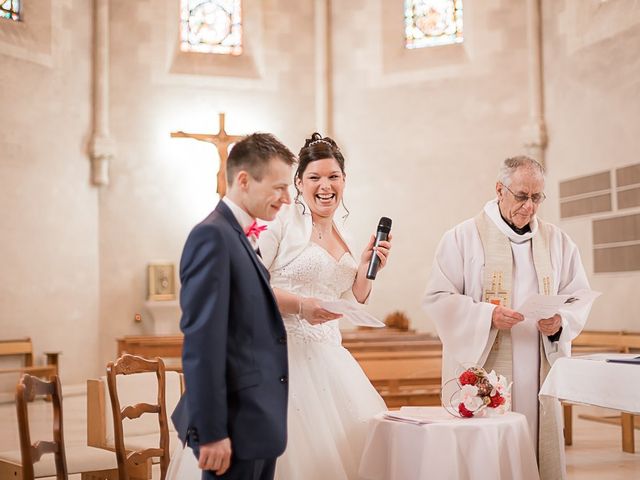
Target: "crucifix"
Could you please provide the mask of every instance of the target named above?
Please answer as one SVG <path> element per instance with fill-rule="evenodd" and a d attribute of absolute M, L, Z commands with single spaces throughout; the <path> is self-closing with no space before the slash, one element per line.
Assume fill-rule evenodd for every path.
<path fill-rule="evenodd" d="M 187 133 L 180 131 L 171 133 L 171 138 L 192 138 L 197 140 L 211 143 L 216 146 L 220 159 L 220 167 L 217 176 L 217 192 L 222 199 L 226 192 L 226 163 L 228 156 L 228 150 L 229 146 L 241 140 L 245 136 L 239 135 L 228 135 L 225 129 L 225 113 L 219 113 L 219 134 L 213 134 Z"/>

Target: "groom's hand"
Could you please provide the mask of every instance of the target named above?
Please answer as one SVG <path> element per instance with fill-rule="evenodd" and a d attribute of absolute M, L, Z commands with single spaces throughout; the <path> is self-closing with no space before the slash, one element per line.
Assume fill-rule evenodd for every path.
<path fill-rule="evenodd" d="M 221 440 L 205 444 L 200 446 L 199 464 L 199 468 L 203 470 L 212 470 L 219 476 L 224 474 L 230 466 L 232 450 L 231 449 L 231 443 L 229 437 Z"/>

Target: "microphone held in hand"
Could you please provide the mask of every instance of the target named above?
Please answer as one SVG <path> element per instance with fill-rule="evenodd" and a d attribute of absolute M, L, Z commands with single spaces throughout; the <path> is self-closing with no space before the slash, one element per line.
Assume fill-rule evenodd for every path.
<path fill-rule="evenodd" d="M 377 229 L 374 247 L 378 246 L 380 242 L 387 240 L 390 232 L 392 222 L 390 218 L 385 217 L 381 217 Z M 368 279 L 373 280 L 376 278 L 377 271 L 380 263 L 380 259 L 374 249 L 370 262 L 366 276 Z"/>

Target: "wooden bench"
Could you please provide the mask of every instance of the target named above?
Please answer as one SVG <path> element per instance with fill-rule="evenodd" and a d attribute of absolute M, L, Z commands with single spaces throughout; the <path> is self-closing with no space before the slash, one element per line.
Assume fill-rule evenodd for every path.
<path fill-rule="evenodd" d="M 156 336 L 150 335 L 125 336 L 117 339 L 117 358 L 126 353 L 140 356 L 147 359 L 152 359 L 159 357 L 165 360 L 166 370 L 182 372 L 181 362 L 183 339 L 183 334 L 176 335 L 160 335 Z"/>
<path fill-rule="evenodd" d="M 417 333 L 413 331 L 402 331 L 394 329 L 384 328 L 377 329 L 357 330 L 350 330 L 342 332 L 343 345 L 360 344 L 364 344 L 379 341 L 390 341 L 399 340 L 407 342 L 422 341 L 428 341 L 440 343 L 439 339 L 430 333 Z"/>
<path fill-rule="evenodd" d="M 640 333 L 623 331 L 594 331 L 584 330 L 572 343 L 572 349 L 574 353 L 586 353 L 594 351 L 599 352 L 611 352 L 632 353 L 640 350 Z"/>
<path fill-rule="evenodd" d="M 406 351 L 385 351 L 356 353 L 354 356 L 369 379 L 385 401 L 388 408 L 395 408 L 406 405 L 440 405 L 441 371 L 442 357 L 440 352 L 436 351 L 404 350 Z"/>
<path fill-rule="evenodd" d="M 442 363 L 441 344 L 439 340 L 428 334 L 422 334 L 383 330 L 374 332 L 348 332 L 343 334 L 343 346 L 349 350 L 386 403 L 388 408 L 395 408 L 405 405 L 440 405 L 441 367 Z"/>
<path fill-rule="evenodd" d="M 384 329 L 380 329 L 380 331 L 370 332 L 342 332 L 342 345 L 354 355 L 359 353 L 381 351 L 395 351 L 416 350 L 441 351 L 442 347 L 440 340 L 432 335 L 425 333 L 410 333 Z"/>
<path fill-rule="evenodd" d="M 350 351 L 390 408 L 405 405 L 440 405 L 441 354 L 441 342 L 430 334 L 401 331 L 389 329 L 343 332 L 343 346 Z M 165 358 L 181 358 L 183 335 L 167 335 L 165 336 L 126 336 L 118 339 L 118 356 L 128 353 L 148 358 L 160 357 Z M 180 366 L 171 367 L 167 365 L 167 369 L 181 371 Z"/>
<path fill-rule="evenodd" d="M 22 357 L 23 366 L 0 368 L 0 374 L 12 373 L 16 373 L 20 375 L 27 373 L 34 376 L 48 379 L 53 375 L 58 375 L 58 360 L 59 352 L 46 352 L 46 365 L 34 365 L 33 346 L 30 338 L 22 338 L 24 339 L 6 340 L 0 340 L 0 358 L 5 357 Z"/>

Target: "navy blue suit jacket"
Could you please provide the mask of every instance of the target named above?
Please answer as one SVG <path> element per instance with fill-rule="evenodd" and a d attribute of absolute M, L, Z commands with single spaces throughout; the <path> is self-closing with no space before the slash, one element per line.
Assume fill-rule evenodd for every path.
<path fill-rule="evenodd" d="M 182 316 L 180 325 L 184 336 L 182 360 L 186 389 L 172 416 L 178 435 L 198 453 L 200 445 L 230 437 L 235 458 L 242 459 L 274 458 L 282 454 L 286 445 L 286 430 L 288 379 L 286 332 L 269 283 L 269 274 L 254 251 L 230 209 L 220 201 L 215 210 L 190 233 L 183 251 L 180 267 Z"/>

